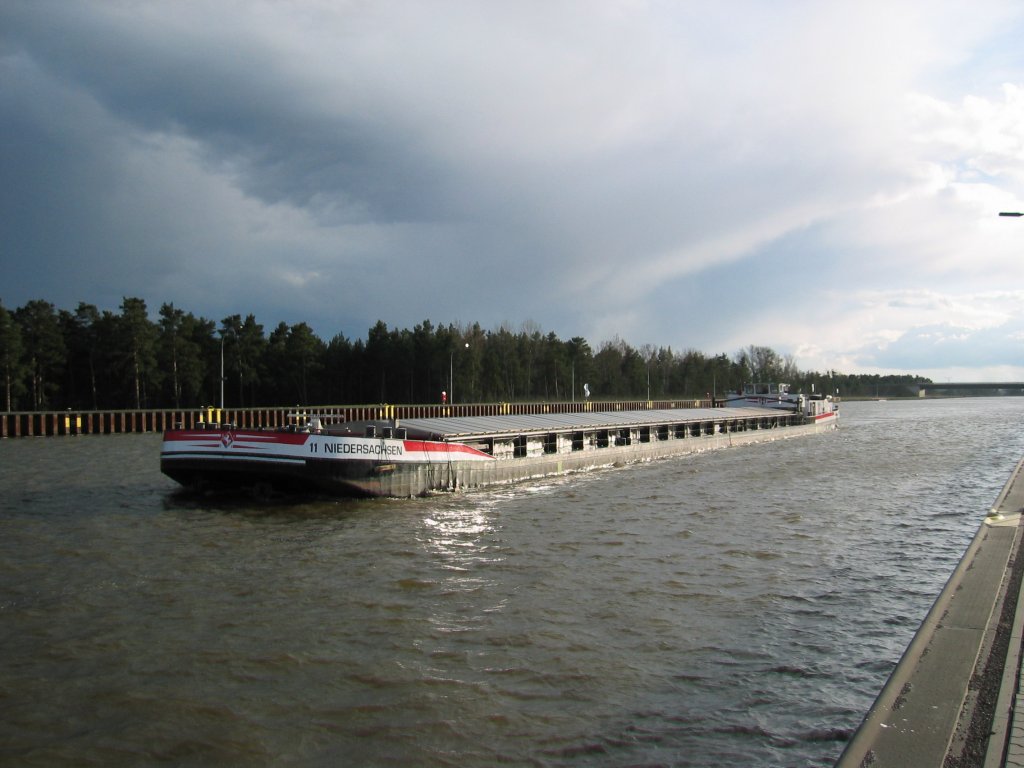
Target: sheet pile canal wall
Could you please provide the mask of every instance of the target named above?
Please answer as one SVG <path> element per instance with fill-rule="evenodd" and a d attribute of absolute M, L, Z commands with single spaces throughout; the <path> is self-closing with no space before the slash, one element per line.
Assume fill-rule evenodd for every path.
<path fill-rule="evenodd" d="M 389 404 L 363 405 L 298 406 L 266 408 L 238 408 L 140 409 L 136 410 L 0 412 L 0 438 L 102 434 L 162 432 L 176 427 L 195 428 L 200 422 L 231 424 L 239 428 L 275 428 L 287 425 L 289 416 L 298 413 L 318 414 L 345 421 L 557 413 L 710 407 L 713 401 L 704 400 L 577 402 L 547 403 L 496 403 L 451 405 L 431 404 L 393 405 Z"/>

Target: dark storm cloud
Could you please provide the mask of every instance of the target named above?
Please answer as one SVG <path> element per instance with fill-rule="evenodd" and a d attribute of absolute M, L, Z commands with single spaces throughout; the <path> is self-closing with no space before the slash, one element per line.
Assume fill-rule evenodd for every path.
<path fill-rule="evenodd" d="M 965 271 L 956 260 L 983 208 L 1022 185 L 1023 170 L 1001 144 L 1018 126 L 1016 91 L 958 104 L 959 91 L 915 92 L 949 69 L 957 84 L 970 81 L 955 65 L 1018 19 L 1010 6 L 941 3 L 921 12 L 887 6 L 790 8 L 746 1 L 741 8 L 672 8 L 637 2 L 492 4 L 452 0 L 431 4 L 377 3 L 9 3 L 0 8 L 0 119 L 2 123 L 4 283 L 0 297 L 9 306 L 38 296 L 72 308 L 79 299 L 113 308 L 124 294 L 171 302 L 211 317 L 252 310 L 265 322 L 309 320 L 321 334 L 360 335 L 378 319 L 403 327 L 421 321 L 537 322 L 565 337 L 578 334 L 727 352 L 753 342 L 808 354 L 807 367 L 856 362 L 866 336 L 884 342 L 933 320 L 927 309 L 871 311 L 886 291 L 925 287 L 939 295 L 986 294 L 979 273 L 1014 280 L 1020 268 L 1006 259 L 1006 231 L 984 231 L 986 270 Z M 1020 55 L 991 52 L 1004 78 Z M 980 323 L 961 324 L 976 330 L 998 324 L 1003 305 Z M 980 107 L 991 136 L 971 135 Z"/>

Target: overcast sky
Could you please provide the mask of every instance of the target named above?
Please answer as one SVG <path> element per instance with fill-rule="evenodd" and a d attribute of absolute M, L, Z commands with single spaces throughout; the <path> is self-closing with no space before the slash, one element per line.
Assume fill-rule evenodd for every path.
<path fill-rule="evenodd" d="M 363 338 L 377 320 L 402 329 L 423 322 L 539 327 L 564 339 L 584 335 L 596 350 L 607 339 L 729 355 L 751 344 L 794 355 L 799 368 L 857 373 L 914 373 L 940 380 L 1024 380 L 1024 219 L 997 217 L 998 211 L 1024 208 L 1024 3 L 981 0 L 749 2 L 494 0 L 239 2 L 62 2 L 2 0 L 0 15 L 0 300 L 9 310 L 37 297 L 71 310 L 81 301 L 116 311 L 125 295 L 143 297 L 154 313 L 164 301 L 213 320 L 250 311 L 266 326 L 307 321 L 321 337 Z"/>

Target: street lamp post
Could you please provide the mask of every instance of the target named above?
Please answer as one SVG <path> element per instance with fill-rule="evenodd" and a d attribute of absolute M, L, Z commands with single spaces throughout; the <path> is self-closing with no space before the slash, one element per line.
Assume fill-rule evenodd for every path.
<path fill-rule="evenodd" d="M 449 397 L 449 402 L 454 406 L 454 396 L 453 365 L 454 350 L 450 350 L 450 368 L 449 391 L 448 393 Z M 467 341 L 464 346 L 467 350 L 470 346 Z"/>
<path fill-rule="evenodd" d="M 221 334 L 220 355 L 220 408 L 223 413 L 225 404 L 224 387 L 225 376 L 224 375 L 224 334 L 222 330 Z"/>

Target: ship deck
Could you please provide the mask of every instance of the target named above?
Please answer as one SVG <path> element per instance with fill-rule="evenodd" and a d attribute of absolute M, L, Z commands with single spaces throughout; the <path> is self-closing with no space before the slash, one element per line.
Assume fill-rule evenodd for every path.
<path fill-rule="evenodd" d="M 593 411 L 574 413 L 557 413 L 419 418 L 403 418 L 393 426 L 405 428 L 410 438 L 460 442 L 514 436 L 524 436 L 604 430 L 617 430 L 647 427 L 712 423 L 739 423 L 754 420 L 794 417 L 801 418 L 798 414 L 779 409 L 750 407 L 694 408 L 609 411 Z M 324 425 L 325 430 L 333 434 L 363 434 L 368 424 L 390 425 L 390 422 L 346 422 L 337 424 Z"/>

